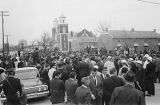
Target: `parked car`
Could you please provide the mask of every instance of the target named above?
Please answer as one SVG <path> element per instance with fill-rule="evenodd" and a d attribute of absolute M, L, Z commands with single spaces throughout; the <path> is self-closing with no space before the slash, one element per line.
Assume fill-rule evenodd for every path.
<path fill-rule="evenodd" d="M 42 83 L 40 78 L 38 69 L 34 67 L 25 67 L 23 68 L 17 68 L 15 71 L 15 77 L 20 79 L 21 81 L 24 85 L 25 90 L 27 94 L 27 99 L 30 99 L 40 97 L 44 97 L 49 95 L 49 94 L 48 86 L 47 85 Z M 6 99 L 4 94 L 2 90 L 1 97 L 1 99 L 2 105 L 6 102 Z"/>

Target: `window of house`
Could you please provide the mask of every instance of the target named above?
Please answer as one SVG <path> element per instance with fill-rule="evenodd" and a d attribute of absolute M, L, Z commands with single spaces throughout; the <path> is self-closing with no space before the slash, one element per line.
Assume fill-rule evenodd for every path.
<path fill-rule="evenodd" d="M 63 33 L 66 33 L 66 30 L 64 26 L 63 29 Z"/>

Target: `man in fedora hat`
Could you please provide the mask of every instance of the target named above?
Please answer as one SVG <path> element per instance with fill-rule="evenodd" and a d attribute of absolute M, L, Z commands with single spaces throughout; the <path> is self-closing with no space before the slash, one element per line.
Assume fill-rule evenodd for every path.
<path fill-rule="evenodd" d="M 110 103 L 110 105 L 146 105 L 144 96 L 143 92 L 139 90 L 134 87 L 135 75 L 132 71 L 128 71 L 126 75 L 124 76 L 126 81 L 126 85 L 124 86 L 119 87 L 115 88 L 115 90 L 113 91 Z"/>
<path fill-rule="evenodd" d="M 123 86 L 124 84 L 124 83 L 123 79 L 117 76 L 117 70 L 115 68 L 111 68 L 113 69 L 110 69 L 110 77 L 109 77 L 105 79 L 104 78 L 103 85 L 103 93 L 105 105 L 109 105 L 109 104 L 113 90 L 117 87 L 119 86 Z"/>
<path fill-rule="evenodd" d="M 7 78 L 4 82 L 2 87 L 7 100 L 7 105 L 20 105 L 20 101 L 18 97 L 18 94 L 20 96 L 22 92 L 22 87 L 21 86 L 20 79 L 14 77 L 15 73 L 14 69 L 12 68 L 10 69 L 8 69 L 6 70 Z"/>

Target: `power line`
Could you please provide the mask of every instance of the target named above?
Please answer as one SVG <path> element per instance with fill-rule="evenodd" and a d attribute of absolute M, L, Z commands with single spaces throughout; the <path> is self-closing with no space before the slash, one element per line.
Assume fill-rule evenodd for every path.
<path fill-rule="evenodd" d="M 0 11 L 0 15 L 2 18 L 2 38 L 3 50 L 3 58 L 5 58 L 4 51 L 4 16 L 10 16 L 8 15 L 9 11 Z"/>
<path fill-rule="evenodd" d="M 137 0 L 139 1 L 149 3 L 156 4 L 160 4 L 159 2 L 155 2 L 143 0 Z"/>

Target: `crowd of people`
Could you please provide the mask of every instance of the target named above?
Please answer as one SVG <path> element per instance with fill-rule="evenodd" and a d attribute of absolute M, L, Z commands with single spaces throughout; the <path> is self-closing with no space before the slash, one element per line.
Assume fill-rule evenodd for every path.
<path fill-rule="evenodd" d="M 1 67 L 7 70 L 13 68 L 18 68 L 28 66 L 35 66 L 39 71 L 42 82 L 48 85 L 50 93 L 50 100 L 52 104 L 64 103 L 67 105 L 129 105 L 145 105 L 145 96 L 155 96 L 155 89 L 154 82 L 160 82 L 160 54 L 136 54 L 133 56 L 127 56 L 122 54 L 120 55 L 104 53 L 91 53 L 87 51 L 67 52 L 68 53 L 56 52 L 49 52 L 46 54 L 40 53 L 37 48 L 33 53 L 27 53 L 22 56 L 18 54 L 13 56 L 9 56 L 8 58 L 4 59 L 0 59 L 0 67 Z M 22 92 L 22 90 L 19 91 Z"/>

